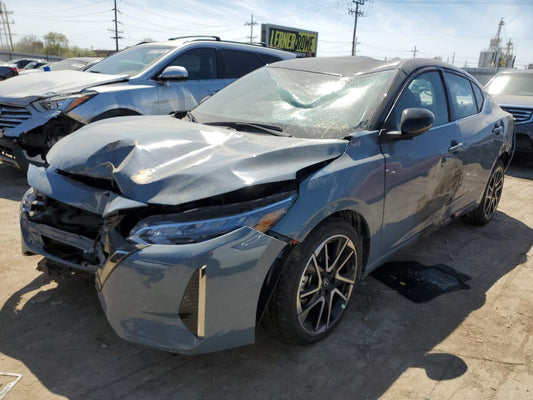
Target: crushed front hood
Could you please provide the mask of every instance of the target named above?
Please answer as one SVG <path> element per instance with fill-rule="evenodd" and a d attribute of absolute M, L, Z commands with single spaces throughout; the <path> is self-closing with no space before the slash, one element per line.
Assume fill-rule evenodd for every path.
<path fill-rule="evenodd" d="M 230 192 L 247 186 L 295 179 L 297 171 L 308 166 L 339 157 L 346 149 L 348 142 L 344 140 L 316 140 L 292 138 L 239 132 L 224 128 L 191 123 L 168 116 L 143 116 L 139 117 L 119 117 L 90 124 L 59 141 L 48 154 L 47 159 L 51 166 L 63 171 L 77 175 L 114 180 L 125 197 L 145 203 L 175 205 Z"/>
<path fill-rule="evenodd" d="M 84 89 L 105 84 L 124 81 L 128 78 L 124 75 L 120 76 L 116 75 L 101 74 L 77 71 L 63 70 L 65 71 L 53 71 L 40 74 L 26 74 L 17 76 L 0 82 L 0 98 L 2 102 L 17 105 L 26 105 L 37 99 L 60 94 L 77 93 Z"/>
<path fill-rule="evenodd" d="M 88 125 L 59 141 L 48 154 L 47 159 L 50 165 L 60 170 L 73 174 L 112 180 L 117 184 L 123 195 L 131 199 L 145 203 L 173 205 L 211 197 L 253 185 L 284 181 L 294 179 L 299 169 L 339 157 L 346 149 L 348 142 L 344 140 L 303 139 L 238 132 L 231 129 L 203 125 L 179 120 L 169 116 L 141 116 L 113 118 Z"/>

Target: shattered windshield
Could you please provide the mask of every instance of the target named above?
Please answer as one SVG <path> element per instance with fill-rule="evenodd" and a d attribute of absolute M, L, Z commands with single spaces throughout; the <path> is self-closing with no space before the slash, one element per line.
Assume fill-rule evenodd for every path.
<path fill-rule="evenodd" d="M 278 127 L 291 136 L 307 138 L 341 138 L 354 131 L 367 128 L 370 120 L 379 104 L 383 100 L 395 71 L 387 71 L 355 76 L 344 76 L 272 67 L 267 67 L 255 71 L 235 82 L 193 110 L 193 118 L 202 123 L 209 123 L 237 121 L 245 123 L 266 124 Z"/>
<path fill-rule="evenodd" d="M 496 77 L 487 87 L 488 94 L 496 95 L 512 95 L 533 96 L 533 73 L 514 73 L 512 74 L 504 74 Z"/>
<path fill-rule="evenodd" d="M 87 72 L 109 74 L 120 75 L 125 74 L 129 76 L 135 75 L 149 66 L 169 52 L 174 47 L 166 46 L 138 46 L 126 49 L 109 57 L 104 59 L 85 71 Z"/>

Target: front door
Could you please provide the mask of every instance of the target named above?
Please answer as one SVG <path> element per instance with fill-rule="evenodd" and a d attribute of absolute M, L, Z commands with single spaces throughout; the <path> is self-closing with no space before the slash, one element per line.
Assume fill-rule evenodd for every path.
<path fill-rule="evenodd" d="M 381 149 L 385 158 L 386 168 L 385 175 L 385 199 L 382 237 L 383 251 L 395 248 L 416 235 L 430 225 L 439 221 L 444 217 L 444 211 L 452 200 L 460 180 L 460 167 L 449 151 L 451 144 L 458 137 L 457 125 L 451 122 L 441 72 L 437 70 L 429 70 L 416 75 L 404 89 L 388 118 L 385 125 L 387 130 L 400 130 L 400 120 L 402 111 L 407 108 L 426 108 L 433 112 L 435 119 L 433 126 L 429 131 L 410 139 L 394 139 L 385 134 L 380 135 Z"/>
<path fill-rule="evenodd" d="M 158 83 L 159 109 L 159 114 L 167 114 L 176 111 L 184 112 L 192 109 L 204 99 L 224 87 L 228 82 L 223 79 L 218 79 L 217 74 L 217 63 L 216 50 L 212 48 L 196 48 L 187 51 L 179 55 L 170 63 L 166 66 L 181 66 L 187 69 L 189 77 L 184 81 L 163 81 Z"/>

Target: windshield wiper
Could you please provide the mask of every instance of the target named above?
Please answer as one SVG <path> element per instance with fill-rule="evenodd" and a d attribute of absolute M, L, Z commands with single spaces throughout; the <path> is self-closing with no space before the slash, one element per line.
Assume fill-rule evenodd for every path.
<path fill-rule="evenodd" d="M 238 131 L 246 131 L 259 132 L 271 134 L 277 136 L 287 137 L 291 137 L 291 135 L 284 133 L 282 128 L 278 126 L 266 124 L 234 121 L 230 121 L 228 122 L 214 122 L 204 123 L 207 125 L 224 126 L 232 128 Z"/>
<path fill-rule="evenodd" d="M 195 117 L 194 117 L 190 111 L 189 110 L 186 114 L 186 116 L 189 120 L 191 122 L 196 123 L 197 121 Z"/>
<path fill-rule="evenodd" d="M 91 70 L 87 72 L 96 73 L 100 73 L 100 71 L 92 70 Z"/>

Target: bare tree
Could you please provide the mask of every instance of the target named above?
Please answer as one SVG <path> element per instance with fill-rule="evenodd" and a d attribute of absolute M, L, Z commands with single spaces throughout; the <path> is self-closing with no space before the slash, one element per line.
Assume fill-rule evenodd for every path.
<path fill-rule="evenodd" d="M 23 53 L 41 54 L 43 51 L 44 45 L 43 41 L 39 40 L 36 35 L 30 34 L 32 35 L 27 35 L 22 37 L 15 45 L 15 51 Z"/>

